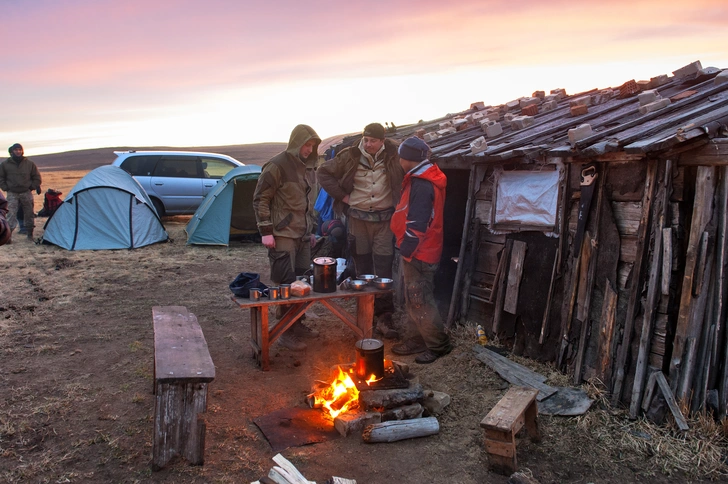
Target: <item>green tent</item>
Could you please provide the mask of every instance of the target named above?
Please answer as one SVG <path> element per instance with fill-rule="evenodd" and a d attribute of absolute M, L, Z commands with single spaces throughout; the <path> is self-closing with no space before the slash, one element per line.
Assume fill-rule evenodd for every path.
<path fill-rule="evenodd" d="M 258 234 L 257 225 L 252 203 L 254 192 L 261 169 L 258 165 L 246 165 L 232 170 L 222 177 L 217 184 L 207 195 L 185 228 L 187 235 L 187 244 L 208 245 L 228 245 L 231 237 Z"/>

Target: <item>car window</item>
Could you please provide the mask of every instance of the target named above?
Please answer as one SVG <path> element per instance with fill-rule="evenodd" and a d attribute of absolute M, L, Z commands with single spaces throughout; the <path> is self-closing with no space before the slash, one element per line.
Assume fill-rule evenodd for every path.
<path fill-rule="evenodd" d="M 156 164 L 160 157 L 160 156 L 148 156 L 132 156 L 123 161 L 120 167 L 133 176 L 150 176 L 154 170 Z"/>
<path fill-rule="evenodd" d="M 198 172 L 198 158 L 195 156 L 162 156 L 155 168 L 154 172 L 154 176 L 165 177 L 188 178 L 198 178 L 201 176 Z"/>
<path fill-rule="evenodd" d="M 206 157 L 202 157 L 202 166 L 205 178 L 213 178 L 217 179 L 221 178 L 232 169 L 237 166 L 223 159 Z"/>

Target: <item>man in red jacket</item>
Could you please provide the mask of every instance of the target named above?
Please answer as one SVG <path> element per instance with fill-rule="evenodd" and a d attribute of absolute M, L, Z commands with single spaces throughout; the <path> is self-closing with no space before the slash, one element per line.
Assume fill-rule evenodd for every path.
<path fill-rule="evenodd" d="M 416 363 L 426 364 L 431 363 L 453 350 L 449 336 L 446 332 L 433 295 L 434 277 L 442 254 L 443 236 L 443 216 L 447 179 L 440 169 L 428 159 L 430 148 L 424 141 L 416 137 L 410 137 L 401 144 L 398 151 L 401 165 L 405 172 L 400 200 L 390 223 L 401 255 L 406 295 L 406 308 L 410 322 L 414 322 L 415 328 L 408 328 L 408 335 L 404 342 L 393 346 L 392 351 L 399 355 L 422 353 L 415 358 Z"/>

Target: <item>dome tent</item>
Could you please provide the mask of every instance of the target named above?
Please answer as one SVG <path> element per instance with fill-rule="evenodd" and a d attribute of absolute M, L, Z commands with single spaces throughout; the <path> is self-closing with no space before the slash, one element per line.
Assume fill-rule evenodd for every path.
<path fill-rule="evenodd" d="M 252 204 L 257 181 L 261 171 L 261 167 L 256 165 L 247 165 L 235 168 L 222 177 L 217 184 L 207 195 L 185 228 L 188 237 L 187 244 L 212 245 L 228 245 L 231 237 L 237 235 L 253 235 L 258 233 L 255 215 Z"/>
<path fill-rule="evenodd" d="M 119 167 L 107 165 L 96 168 L 84 176 L 73 188 L 53 215 L 46 223 L 41 242 L 53 244 L 69 250 L 132 249 L 159 242 L 167 241 L 169 237 L 156 212 L 151 201 L 144 190 L 133 177 Z"/>

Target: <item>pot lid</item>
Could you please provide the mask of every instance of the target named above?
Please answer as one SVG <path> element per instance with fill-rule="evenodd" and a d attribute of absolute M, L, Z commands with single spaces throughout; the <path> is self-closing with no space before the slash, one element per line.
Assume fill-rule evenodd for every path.
<path fill-rule="evenodd" d="M 333 265 L 337 264 L 336 259 L 329 257 L 318 257 L 313 259 L 314 264 L 321 265 Z"/>
<path fill-rule="evenodd" d="M 377 339 L 367 338 L 369 339 L 363 339 L 356 342 L 356 348 L 363 350 L 377 350 L 383 348 L 383 342 Z"/>

